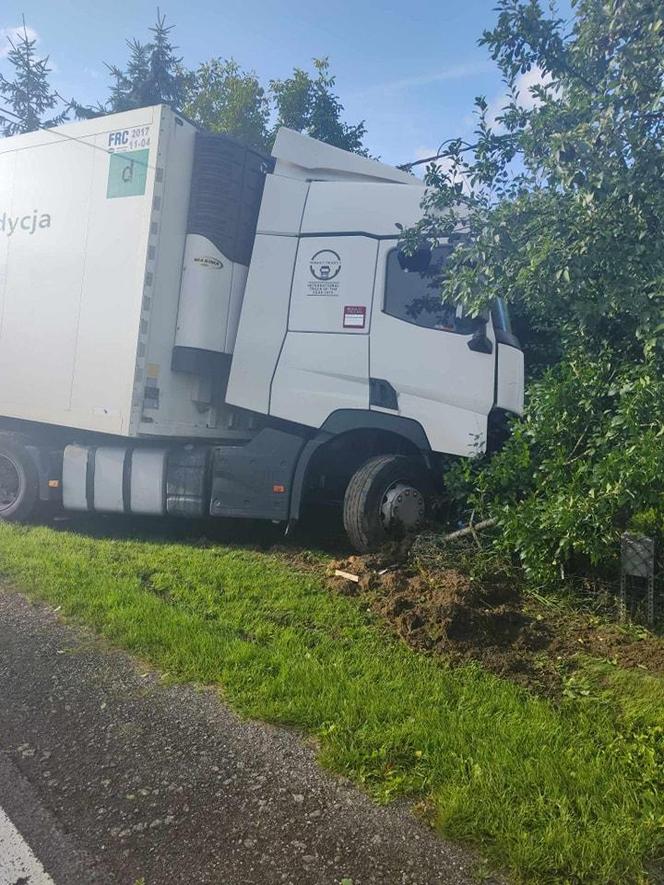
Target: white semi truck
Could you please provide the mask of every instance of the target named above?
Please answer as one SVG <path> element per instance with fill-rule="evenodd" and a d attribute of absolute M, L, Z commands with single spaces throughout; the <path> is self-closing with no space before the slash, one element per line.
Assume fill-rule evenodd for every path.
<path fill-rule="evenodd" d="M 69 510 L 195 517 L 249 517 L 296 524 L 310 500 L 338 501 L 350 541 L 361 551 L 378 546 L 395 527 L 416 525 L 441 478 L 440 454 L 467 456 L 483 450 L 495 419 L 523 408 L 523 356 L 502 304 L 478 321 L 431 301 L 433 279 L 424 266 L 443 262 L 452 246 L 441 244 L 433 255 L 408 259 L 399 249 L 400 226 L 411 226 L 421 215 L 422 183 L 411 175 L 281 128 L 270 157 L 227 138 L 200 131 L 167 106 L 155 106 L 0 140 L 0 519 L 24 520 L 44 501 L 58 501 Z"/>

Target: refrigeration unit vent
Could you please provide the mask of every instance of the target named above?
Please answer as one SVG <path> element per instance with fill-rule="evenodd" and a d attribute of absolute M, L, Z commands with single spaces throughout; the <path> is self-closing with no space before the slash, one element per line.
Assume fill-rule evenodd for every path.
<path fill-rule="evenodd" d="M 195 137 L 194 156 L 190 190 L 190 199 L 175 338 L 171 366 L 174 371 L 194 374 L 223 383 L 227 380 L 229 357 L 233 351 L 266 174 L 274 167 L 270 156 L 245 146 L 226 136 L 198 132 Z M 193 396 L 199 409 L 204 403 L 199 392 Z"/>
<path fill-rule="evenodd" d="M 228 136 L 198 132 L 196 136 L 188 224 L 188 233 L 206 237 L 229 261 L 249 265 L 266 174 L 274 169 L 274 159 L 268 155 L 243 145 Z"/>

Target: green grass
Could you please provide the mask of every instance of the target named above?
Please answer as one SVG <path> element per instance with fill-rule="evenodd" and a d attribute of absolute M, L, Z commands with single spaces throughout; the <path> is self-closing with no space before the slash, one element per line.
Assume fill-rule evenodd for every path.
<path fill-rule="evenodd" d="M 645 862 L 662 849 L 664 810 L 662 803 L 664 748 L 664 683 L 640 673 L 625 673 L 603 663 L 587 666 L 584 689 L 557 707 L 473 666 L 454 669 L 411 651 L 387 635 L 355 601 L 330 594 L 316 575 L 294 572 L 280 556 L 225 546 L 200 547 L 171 541 L 102 539 L 44 528 L 0 525 L 0 574 L 13 585 L 60 607 L 63 614 L 85 623 L 112 642 L 146 659 L 174 679 L 218 684 L 229 702 L 245 715 L 299 727 L 319 737 L 321 762 L 359 782 L 382 802 L 402 795 L 426 801 L 443 834 L 479 845 L 492 862 L 511 870 L 516 879 L 546 882 L 641 882 Z"/>

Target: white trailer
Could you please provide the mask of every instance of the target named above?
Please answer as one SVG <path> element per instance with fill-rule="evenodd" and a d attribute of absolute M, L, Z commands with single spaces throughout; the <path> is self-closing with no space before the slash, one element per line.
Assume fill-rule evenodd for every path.
<path fill-rule="evenodd" d="M 523 356 L 501 303 L 483 320 L 470 320 L 444 305 L 432 305 L 431 269 L 446 258 L 452 245 L 442 245 L 418 268 L 399 251 L 400 225 L 409 226 L 421 217 L 422 182 L 405 173 L 281 128 L 270 157 L 225 137 L 201 132 L 167 106 L 154 106 L 0 140 L 0 519 L 27 519 L 41 501 L 57 500 L 71 510 L 190 516 L 240 516 L 296 523 L 310 499 L 342 502 L 347 533 L 360 550 L 381 543 L 394 526 L 416 524 L 438 479 L 438 454 L 471 455 L 485 448 L 492 424 L 502 415 L 523 409 Z"/>

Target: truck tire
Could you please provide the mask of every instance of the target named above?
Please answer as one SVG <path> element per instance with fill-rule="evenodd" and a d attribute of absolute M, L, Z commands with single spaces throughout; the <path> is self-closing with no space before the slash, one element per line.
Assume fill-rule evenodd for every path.
<path fill-rule="evenodd" d="M 14 438 L 0 435 L 0 521 L 20 521 L 27 520 L 35 510 L 39 496 L 39 479 L 36 466 L 24 446 Z"/>
<path fill-rule="evenodd" d="M 426 508 L 427 473 L 418 462 L 408 457 L 393 455 L 381 455 L 372 458 L 361 466 L 352 477 L 345 492 L 343 517 L 345 530 L 353 546 L 361 553 L 367 553 L 377 549 L 397 533 L 414 530 L 423 520 Z"/>

